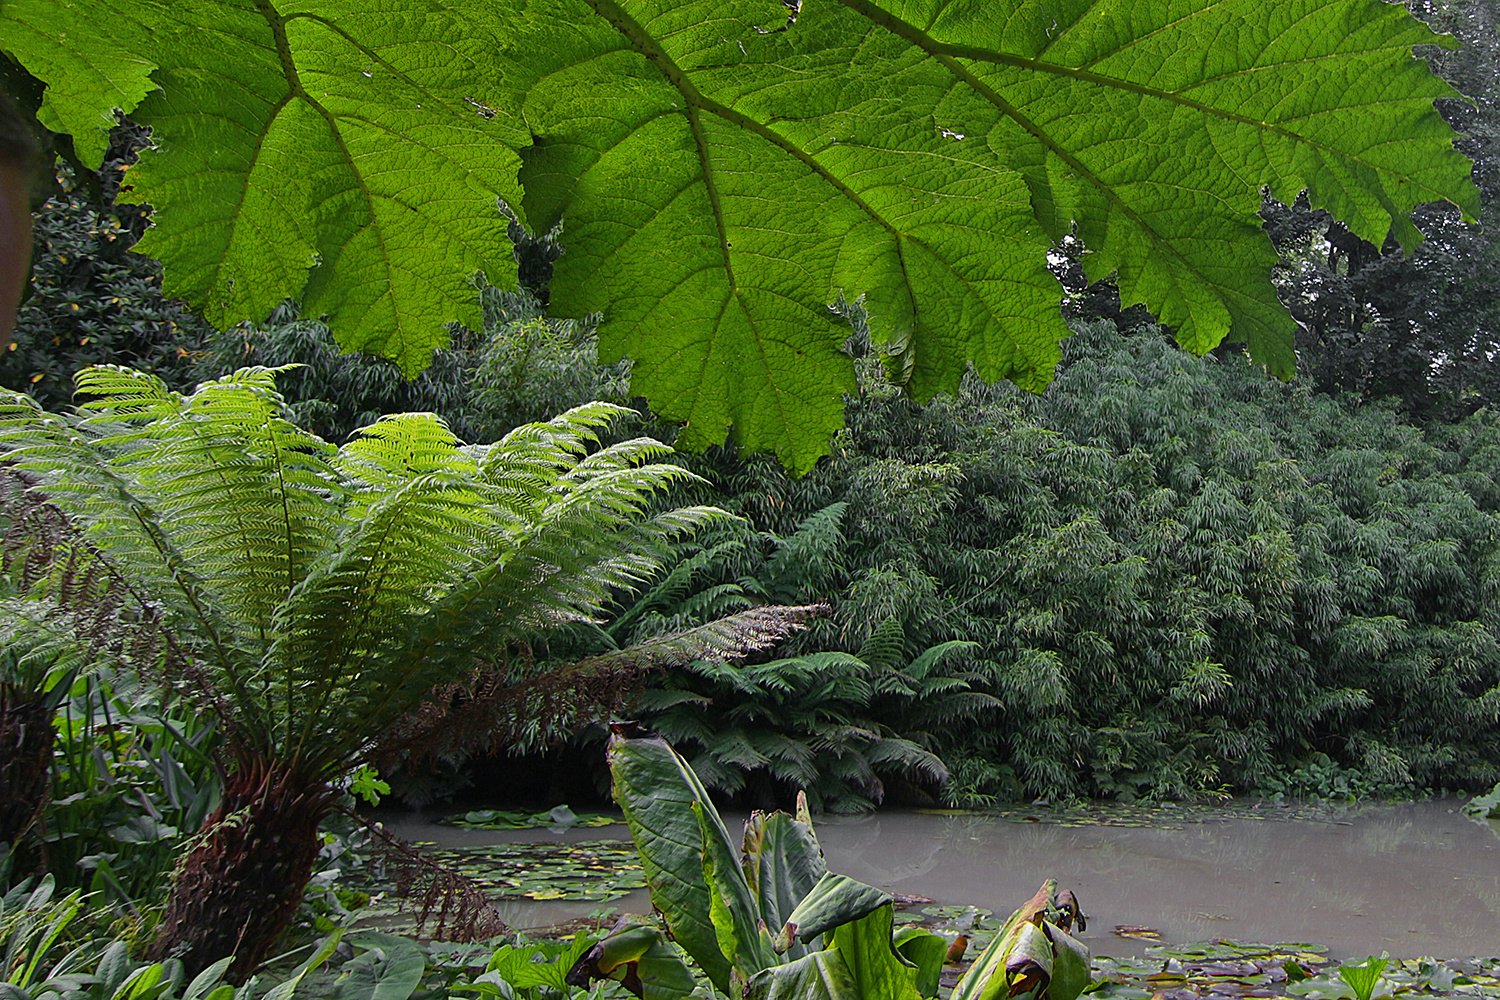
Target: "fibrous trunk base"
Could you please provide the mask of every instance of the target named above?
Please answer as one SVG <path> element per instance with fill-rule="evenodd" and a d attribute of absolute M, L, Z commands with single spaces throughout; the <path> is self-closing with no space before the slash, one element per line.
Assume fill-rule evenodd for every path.
<path fill-rule="evenodd" d="M 183 961 L 189 978 L 223 957 L 235 955 L 226 977 L 231 983 L 242 984 L 268 956 L 278 936 L 292 920 L 319 851 L 318 828 L 332 804 L 332 793 L 324 781 L 307 779 L 286 766 L 258 759 L 245 760 L 229 779 L 220 807 L 206 822 L 193 849 L 175 870 L 162 924 L 147 957 L 155 961 L 175 956 Z"/>
<path fill-rule="evenodd" d="M 14 848 L 36 821 L 49 798 L 55 729 L 52 720 L 53 710 L 44 698 L 35 692 L 0 684 L 0 840 Z"/>

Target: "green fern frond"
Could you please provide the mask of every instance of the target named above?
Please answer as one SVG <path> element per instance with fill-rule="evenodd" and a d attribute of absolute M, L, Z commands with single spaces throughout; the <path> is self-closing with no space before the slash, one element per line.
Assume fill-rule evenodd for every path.
<path fill-rule="evenodd" d="M 733 612 L 750 608 L 753 603 L 738 583 L 726 583 L 701 590 L 681 604 L 680 614 L 688 619 L 699 620 L 714 617 L 720 617 Z"/>
<path fill-rule="evenodd" d="M 929 648 L 915 658 L 904 670 L 907 675 L 917 679 L 924 679 L 936 668 L 947 663 L 951 659 L 976 652 L 980 649 L 980 644 L 971 641 L 955 640 L 938 644 Z"/>
<path fill-rule="evenodd" d="M 660 637 L 584 660 L 565 669 L 582 671 L 601 670 L 639 672 L 694 663 L 727 663 L 776 644 L 805 627 L 810 620 L 828 614 L 828 605 L 806 605 L 797 607 L 773 606 L 749 609 L 682 632 Z"/>
<path fill-rule="evenodd" d="M 247 652 L 237 647 L 235 619 L 217 605 L 211 587 L 172 536 L 165 519 L 153 506 L 150 495 L 113 463 L 113 451 L 89 440 L 80 424 L 44 412 L 26 397 L 11 396 L 0 407 L 0 445 L 10 466 L 36 477 L 33 492 L 62 511 L 83 531 L 82 542 L 98 544 L 170 621 L 187 624 L 186 632 L 202 640 L 202 654 L 216 661 L 222 670 L 244 666 Z"/>
<path fill-rule="evenodd" d="M 158 406 L 149 422 L 123 434 L 102 436 L 96 446 L 122 452 L 116 464 L 159 515 L 184 558 L 193 565 L 221 607 L 233 607 L 242 624 L 240 643 L 257 643 L 269 632 L 273 611 L 303 576 L 336 531 L 339 513 L 329 497 L 331 447 L 287 421 L 274 387 L 274 370 L 252 369 L 204 384 L 174 407 Z M 79 376 L 80 389 L 99 395 L 84 408 L 112 416 L 135 413 L 147 393 L 137 390 L 149 382 L 118 371 L 88 369 Z M 119 399 L 105 394 L 111 386 L 121 391 Z"/>
<path fill-rule="evenodd" d="M 899 619 L 890 617 L 881 621 L 873 630 L 856 654 L 858 658 L 874 667 L 897 667 L 906 661 L 905 634 Z"/>
<path fill-rule="evenodd" d="M 700 709 L 712 704 L 712 699 L 692 691 L 673 688 L 649 688 L 642 691 L 633 699 L 632 706 L 636 711 L 656 715 L 681 706 L 689 706 Z M 652 727 L 662 736 L 673 742 L 660 725 Z"/>
<path fill-rule="evenodd" d="M 733 796 L 745 787 L 747 773 L 743 768 L 727 766 L 719 761 L 712 753 L 705 751 L 691 757 L 689 761 L 690 765 L 702 784 L 707 788 L 720 791 Z"/>
<path fill-rule="evenodd" d="M 832 678 L 827 697 L 853 705 L 863 707 L 868 705 L 874 693 L 871 683 L 862 676 L 847 674 Z"/>
<path fill-rule="evenodd" d="M 181 409 L 182 397 L 156 376 L 115 365 L 101 365 L 83 369 L 73 378 L 77 394 L 102 397 L 84 403 L 80 410 L 84 415 L 93 415 L 93 421 L 114 420 L 130 423 L 138 423 L 176 415 Z"/>
<path fill-rule="evenodd" d="M 718 729 L 708 719 L 699 706 L 689 703 L 672 707 L 653 718 L 653 726 L 656 732 L 674 746 L 695 743 L 703 746 Z"/>
<path fill-rule="evenodd" d="M 808 586 L 819 586 L 842 571 L 845 541 L 840 525 L 849 505 L 842 501 L 828 505 L 803 520 L 792 535 L 784 539 L 773 535 L 767 536 L 777 548 L 766 566 L 767 591 L 782 600 L 788 600 Z"/>
<path fill-rule="evenodd" d="M 631 607 L 620 613 L 608 627 L 606 632 L 616 637 L 626 634 L 635 623 L 645 614 L 658 609 L 671 607 L 691 593 L 700 574 L 708 570 L 715 560 L 715 551 L 706 549 L 695 552 L 680 560 L 656 583 L 644 592 Z"/>
<path fill-rule="evenodd" d="M 764 733 L 758 745 L 767 757 L 777 760 L 792 763 L 805 770 L 809 774 L 815 777 L 816 752 L 804 742 L 786 734 L 777 732 Z"/>
<path fill-rule="evenodd" d="M 588 455 L 563 477 L 567 480 L 582 480 L 614 471 L 637 468 L 673 455 L 671 447 L 651 438 L 639 437 L 617 443 Z"/>
<path fill-rule="evenodd" d="M 947 781 L 949 774 L 948 769 L 937 756 L 909 739 L 889 737 L 884 737 L 871 742 L 864 750 L 865 755 L 872 765 L 889 767 L 916 774 L 937 783 Z"/>
<path fill-rule="evenodd" d="M 731 729 L 710 735 L 706 743 L 706 749 L 718 761 L 745 769 L 750 770 L 769 765 L 772 760 L 755 747 L 749 734 L 740 729 Z"/>

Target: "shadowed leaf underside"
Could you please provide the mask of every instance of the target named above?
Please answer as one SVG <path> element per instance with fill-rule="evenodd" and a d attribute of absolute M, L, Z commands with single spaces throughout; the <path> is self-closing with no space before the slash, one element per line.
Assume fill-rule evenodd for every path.
<path fill-rule="evenodd" d="M 702 446 L 730 437 L 806 469 L 826 448 L 854 374 L 827 302 L 863 295 L 873 334 L 919 399 L 954 386 L 966 367 L 1037 389 L 1049 380 L 1064 330 L 1046 250 L 1070 232 L 1082 239 L 1090 278 L 1117 273 L 1124 302 L 1149 305 L 1188 349 L 1203 352 L 1231 335 L 1278 375 L 1292 370 L 1292 324 L 1268 281 L 1274 255 L 1255 217 L 1265 188 L 1287 201 L 1303 189 L 1365 239 L 1420 239 L 1405 213 L 1416 204 L 1447 199 L 1472 214 L 1478 196 L 1431 100 L 1452 94 L 1410 51 L 1437 39 L 1397 5 L 1373 0 L 1161 0 L 1123 4 L 1099 0 L 808 0 L 793 11 L 778 0 L 522 0 L 384 3 L 85 0 L 69 5 L 9 0 L 0 11 L 11 52 L 51 83 L 45 119 L 87 131 L 115 106 L 151 125 L 160 148 L 131 173 L 135 196 L 156 206 L 157 227 L 143 248 L 166 261 L 171 290 L 204 305 L 215 322 L 260 318 L 285 295 L 329 316 L 344 345 L 393 355 L 409 372 L 424 365 L 447 320 L 472 318 L 464 281 L 475 269 L 510 273 L 495 197 L 523 210 L 534 229 L 563 223 L 568 252 L 557 264 L 551 300 L 566 311 L 604 310 L 601 353 L 634 358 L 634 385 L 665 418 L 686 422 L 682 444 Z M 106 13 L 121 31 L 80 59 L 64 39 Z M 152 53 L 156 90 L 141 100 L 141 52 Z M 149 26 L 151 45 L 129 44 Z"/>

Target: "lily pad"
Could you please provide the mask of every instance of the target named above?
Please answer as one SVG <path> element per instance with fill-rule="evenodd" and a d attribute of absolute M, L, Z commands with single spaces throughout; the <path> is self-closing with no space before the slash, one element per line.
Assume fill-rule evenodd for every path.
<path fill-rule="evenodd" d="M 538 828 L 594 828 L 624 823 L 621 817 L 600 813 L 575 813 L 564 803 L 545 812 L 534 812 L 494 809 L 476 810 L 446 817 L 444 822 L 456 826 L 474 829 L 508 830 Z"/>
<path fill-rule="evenodd" d="M 645 877 L 632 844 L 621 841 L 585 841 L 572 843 L 516 843 L 467 848 L 435 848 L 430 845 L 420 845 L 428 857 L 462 874 L 484 892 L 491 901 L 522 900 L 608 901 L 645 886 Z M 376 876 L 361 887 L 377 893 L 395 888 L 385 880 Z"/>
<path fill-rule="evenodd" d="M 1323 802 L 1301 802 L 1267 803 L 1243 799 L 1213 804 L 1088 802 L 1057 805 L 1039 803 L 991 810 L 988 815 L 1004 821 L 1019 823 L 1040 823 L 1064 827 L 1127 827 L 1178 830 L 1186 826 L 1229 819 L 1259 820 L 1273 822 L 1307 822 L 1346 823 L 1352 808 Z M 946 814 L 963 815 L 962 811 L 952 811 Z"/>
<path fill-rule="evenodd" d="M 433 850 L 431 857 L 458 869 L 496 899 L 611 901 L 645 885 L 645 877 L 633 845 L 623 841 L 591 841 L 574 843 L 500 844 L 473 848 Z"/>

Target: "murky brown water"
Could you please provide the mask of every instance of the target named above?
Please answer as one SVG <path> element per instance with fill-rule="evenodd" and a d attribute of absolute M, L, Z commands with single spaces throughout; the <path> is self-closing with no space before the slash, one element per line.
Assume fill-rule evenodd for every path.
<path fill-rule="evenodd" d="M 1396 957 L 1500 956 L 1500 836 L 1461 815 L 1456 800 L 1361 808 L 1324 821 L 1284 821 L 1225 818 L 1168 829 L 1005 822 L 982 817 L 885 813 L 858 819 L 827 817 L 814 821 L 831 869 L 894 891 L 1007 912 L 1026 900 L 1048 874 L 1076 892 L 1089 918 L 1088 943 L 1096 955 L 1134 954 L 1141 946 L 1110 934 L 1117 924 L 1158 928 L 1166 941 L 1177 943 L 1225 938 L 1240 941 L 1306 941 L 1327 945 L 1334 957 L 1356 957 L 1388 951 Z M 543 831 L 476 832 L 393 818 L 387 825 L 399 836 L 454 845 L 541 840 L 556 836 Z M 514 926 L 537 926 L 584 914 L 602 904 L 552 903 L 505 907 L 501 915 Z M 623 826 L 558 834 L 569 841 L 627 837 Z M 613 904 L 628 912 L 650 909 L 643 891 Z M 732 832 L 739 829 L 741 817 L 726 817 Z"/>

